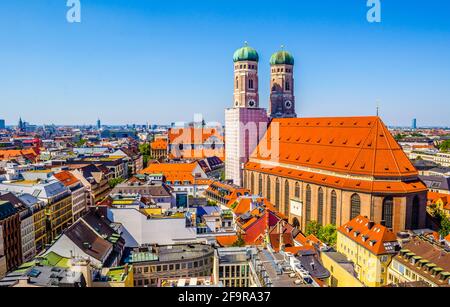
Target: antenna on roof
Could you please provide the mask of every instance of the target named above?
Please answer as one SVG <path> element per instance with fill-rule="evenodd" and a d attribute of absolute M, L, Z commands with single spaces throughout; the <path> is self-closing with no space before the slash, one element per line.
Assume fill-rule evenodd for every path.
<path fill-rule="evenodd" d="M 380 102 L 381 101 L 377 100 L 376 105 L 376 115 L 378 118 L 380 111 L 379 113 L 380 109 Z"/>

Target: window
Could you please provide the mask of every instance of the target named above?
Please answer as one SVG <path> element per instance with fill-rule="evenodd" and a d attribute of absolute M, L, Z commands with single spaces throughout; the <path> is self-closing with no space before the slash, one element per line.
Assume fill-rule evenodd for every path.
<path fill-rule="evenodd" d="M 300 193 L 301 195 L 300 190 L 300 185 L 297 181 L 296 183 L 295 186 L 295 197 L 298 199 L 300 199 Z"/>
<path fill-rule="evenodd" d="M 306 200 L 305 198 L 306 204 L 306 222 L 312 221 L 311 220 L 311 189 L 310 185 L 307 185 L 306 190 Z"/>
<path fill-rule="evenodd" d="M 336 218 L 337 212 L 337 195 L 335 191 L 333 190 L 331 193 L 331 224 L 336 225 L 336 220 L 338 219 Z"/>
<path fill-rule="evenodd" d="M 323 212 L 324 198 L 323 189 L 321 188 L 319 188 L 318 193 L 318 213 L 317 211 L 318 217 L 318 222 L 321 226 L 323 223 Z"/>
<path fill-rule="evenodd" d="M 263 179 L 261 174 L 259 175 L 258 190 L 258 194 L 261 195 L 262 195 L 263 191 L 262 192 L 263 186 Z"/>
<path fill-rule="evenodd" d="M 255 182 L 254 173 L 251 173 L 251 175 L 250 180 L 251 178 L 250 187 L 250 191 L 254 192 L 255 190 Z"/>
<path fill-rule="evenodd" d="M 290 91 L 290 85 L 289 81 L 286 81 L 285 84 L 285 89 L 286 91 Z"/>
<path fill-rule="evenodd" d="M 353 194 L 351 198 L 351 207 L 350 218 L 351 220 L 355 218 L 360 215 L 361 209 L 361 203 L 360 196 L 357 194 Z"/>
<path fill-rule="evenodd" d="M 382 220 L 386 221 L 385 222 L 386 227 L 391 228 L 393 227 L 393 197 L 387 197 L 383 200 L 382 215 Z"/>
<path fill-rule="evenodd" d="M 267 178 L 267 198 L 270 202 L 271 200 L 271 180 L 269 176 Z"/>
<path fill-rule="evenodd" d="M 419 197 L 416 195 L 413 200 L 412 209 L 411 224 L 411 228 L 413 229 L 417 229 L 419 226 L 420 206 L 420 204 Z"/>
<path fill-rule="evenodd" d="M 287 179 L 285 182 L 284 204 L 284 212 L 285 216 L 288 216 L 289 214 L 289 201 L 290 195 L 289 197 L 290 192 L 289 183 Z"/>
<path fill-rule="evenodd" d="M 253 89 L 254 87 L 254 83 L 253 79 L 249 79 L 249 89 Z"/>
<path fill-rule="evenodd" d="M 275 206 L 276 208 L 280 208 L 280 182 L 279 178 L 276 179 L 275 196 Z"/>

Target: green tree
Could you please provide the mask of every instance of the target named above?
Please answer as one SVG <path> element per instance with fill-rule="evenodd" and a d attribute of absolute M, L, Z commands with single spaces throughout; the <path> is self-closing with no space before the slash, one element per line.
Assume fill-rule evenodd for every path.
<path fill-rule="evenodd" d="M 307 236 L 310 235 L 314 235 L 314 236 L 318 237 L 321 229 L 321 225 L 316 221 L 310 221 L 306 226 L 306 230 L 305 232 Z"/>
<path fill-rule="evenodd" d="M 318 238 L 322 241 L 331 246 L 335 246 L 337 241 L 337 230 L 335 225 L 330 224 L 320 228 Z"/>
<path fill-rule="evenodd" d="M 325 243 L 330 246 L 335 246 L 337 241 L 337 231 L 336 226 L 331 224 L 324 226 L 320 225 L 317 221 L 312 221 L 307 224 L 305 233 L 308 237 L 308 235 L 312 235 L 316 236 L 319 240 Z"/>
<path fill-rule="evenodd" d="M 439 213 L 440 225 L 439 234 L 444 237 L 445 237 L 450 234 L 450 220 L 445 216 L 446 215 L 442 212 Z"/>
<path fill-rule="evenodd" d="M 109 182 L 108 182 L 111 189 L 115 188 L 117 185 L 123 183 L 125 180 L 122 178 L 117 178 L 109 180 Z"/>
<path fill-rule="evenodd" d="M 447 141 L 442 142 L 440 146 L 440 150 L 444 152 L 446 152 L 450 151 L 450 140 L 445 140 Z"/>
<path fill-rule="evenodd" d="M 239 234 L 237 239 L 232 245 L 232 247 L 241 247 L 245 246 L 245 242 L 241 234 Z"/>
<path fill-rule="evenodd" d="M 148 161 L 150 160 L 151 156 L 150 143 L 146 142 L 147 143 L 140 144 L 139 147 L 139 151 L 143 156 L 143 161 L 144 167 L 147 167 L 148 165 Z"/>
<path fill-rule="evenodd" d="M 83 147 L 87 142 L 87 140 L 83 139 L 81 139 L 75 143 L 76 147 Z"/>

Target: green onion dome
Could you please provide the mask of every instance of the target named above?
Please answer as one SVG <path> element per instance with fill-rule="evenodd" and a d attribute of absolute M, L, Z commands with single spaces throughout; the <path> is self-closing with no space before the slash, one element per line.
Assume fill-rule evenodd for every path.
<path fill-rule="evenodd" d="M 288 52 L 284 50 L 282 50 L 273 54 L 270 60 L 270 65 L 294 65 L 294 57 Z"/>
<path fill-rule="evenodd" d="M 259 56 L 256 50 L 249 46 L 245 42 L 245 46 L 235 51 L 233 58 L 234 63 L 235 62 L 246 61 L 253 61 L 258 62 L 259 60 Z"/>

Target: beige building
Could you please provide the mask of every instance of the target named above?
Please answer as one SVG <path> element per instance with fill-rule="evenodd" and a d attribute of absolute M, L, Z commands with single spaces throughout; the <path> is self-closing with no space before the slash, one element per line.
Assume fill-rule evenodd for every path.
<path fill-rule="evenodd" d="M 442 247 L 432 242 L 425 238 L 419 237 L 413 237 L 410 242 L 403 245 L 398 255 L 394 257 L 388 269 L 388 284 L 398 284 L 419 282 L 423 282 L 432 287 L 450 287 L 450 253 Z"/>

